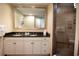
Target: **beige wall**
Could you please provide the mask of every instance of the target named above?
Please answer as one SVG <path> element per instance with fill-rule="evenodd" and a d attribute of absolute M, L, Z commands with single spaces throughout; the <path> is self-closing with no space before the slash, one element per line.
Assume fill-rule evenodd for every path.
<path fill-rule="evenodd" d="M 0 2 L 0 25 L 4 25 L 5 27 L 6 32 L 8 32 L 12 31 L 12 12 L 10 6 L 7 4 L 1 4 Z"/>
<path fill-rule="evenodd" d="M 48 16 L 47 21 L 47 32 L 50 33 L 50 54 L 52 55 L 53 50 L 52 52 L 53 49 L 52 48 L 53 44 L 52 46 L 53 36 L 53 4 L 50 4 L 48 7 L 48 13 L 46 14 L 48 14 L 47 18 Z"/>
<path fill-rule="evenodd" d="M 78 52 L 78 47 L 79 35 L 79 4 L 76 4 L 77 8 L 76 6 L 76 25 L 75 38 L 75 46 L 74 51 L 74 55 L 77 56 Z"/>

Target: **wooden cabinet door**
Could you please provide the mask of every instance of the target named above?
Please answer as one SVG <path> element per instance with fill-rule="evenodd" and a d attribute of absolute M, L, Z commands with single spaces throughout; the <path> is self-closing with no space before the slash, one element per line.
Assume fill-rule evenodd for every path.
<path fill-rule="evenodd" d="M 16 43 L 16 54 L 23 54 L 23 39 L 21 38 L 16 38 L 15 42 L 16 41 L 15 45 Z"/>
<path fill-rule="evenodd" d="M 7 37 L 4 41 L 4 54 L 15 54 L 15 41 L 11 38 L 8 39 Z"/>
<path fill-rule="evenodd" d="M 37 39 L 38 40 L 33 41 L 33 54 L 41 54 L 41 41 Z"/>
<path fill-rule="evenodd" d="M 28 40 L 31 38 L 26 38 L 28 39 L 24 39 L 24 54 L 29 54 L 27 55 L 32 54 L 32 43 L 33 45 L 32 40 Z"/>

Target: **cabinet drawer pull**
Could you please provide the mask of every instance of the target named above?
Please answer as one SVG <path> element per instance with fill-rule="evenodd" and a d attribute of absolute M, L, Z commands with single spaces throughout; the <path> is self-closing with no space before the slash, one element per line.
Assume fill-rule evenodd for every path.
<path fill-rule="evenodd" d="M 46 52 L 46 50 L 43 51 Z"/>
<path fill-rule="evenodd" d="M 44 40 L 46 40 L 45 38 Z"/>
<path fill-rule="evenodd" d="M 17 43 L 12 43 L 15 44 Z"/>
<path fill-rule="evenodd" d="M 31 44 L 34 44 L 34 42 L 31 42 Z"/>
<path fill-rule="evenodd" d="M 43 45 L 46 46 L 46 44 Z"/>

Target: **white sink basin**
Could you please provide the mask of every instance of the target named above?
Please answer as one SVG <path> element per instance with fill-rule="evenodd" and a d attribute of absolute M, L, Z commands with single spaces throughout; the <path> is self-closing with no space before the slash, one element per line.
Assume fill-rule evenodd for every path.
<path fill-rule="evenodd" d="M 38 36 L 36 35 L 28 35 L 31 36 Z"/>
<path fill-rule="evenodd" d="M 12 35 L 15 36 L 23 36 L 21 35 Z"/>
<path fill-rule="evenodd" d="M 12 35 L 15 36 L 24 36 L 19 34 L 15 34 L 17 35 Z M 36 35 L 24 35 L 25 36 L 38 36 Z"/>

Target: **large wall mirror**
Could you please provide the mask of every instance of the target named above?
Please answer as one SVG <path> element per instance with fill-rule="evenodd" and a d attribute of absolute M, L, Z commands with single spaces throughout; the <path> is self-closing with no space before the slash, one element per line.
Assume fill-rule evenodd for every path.
<path fill-rule="evenodd" d="M 17 29 L 45 29 L 46 27 L 46 8 L 24 8 L 18 7 L 20 8 L 14 8 L 14 28 Z"/>

